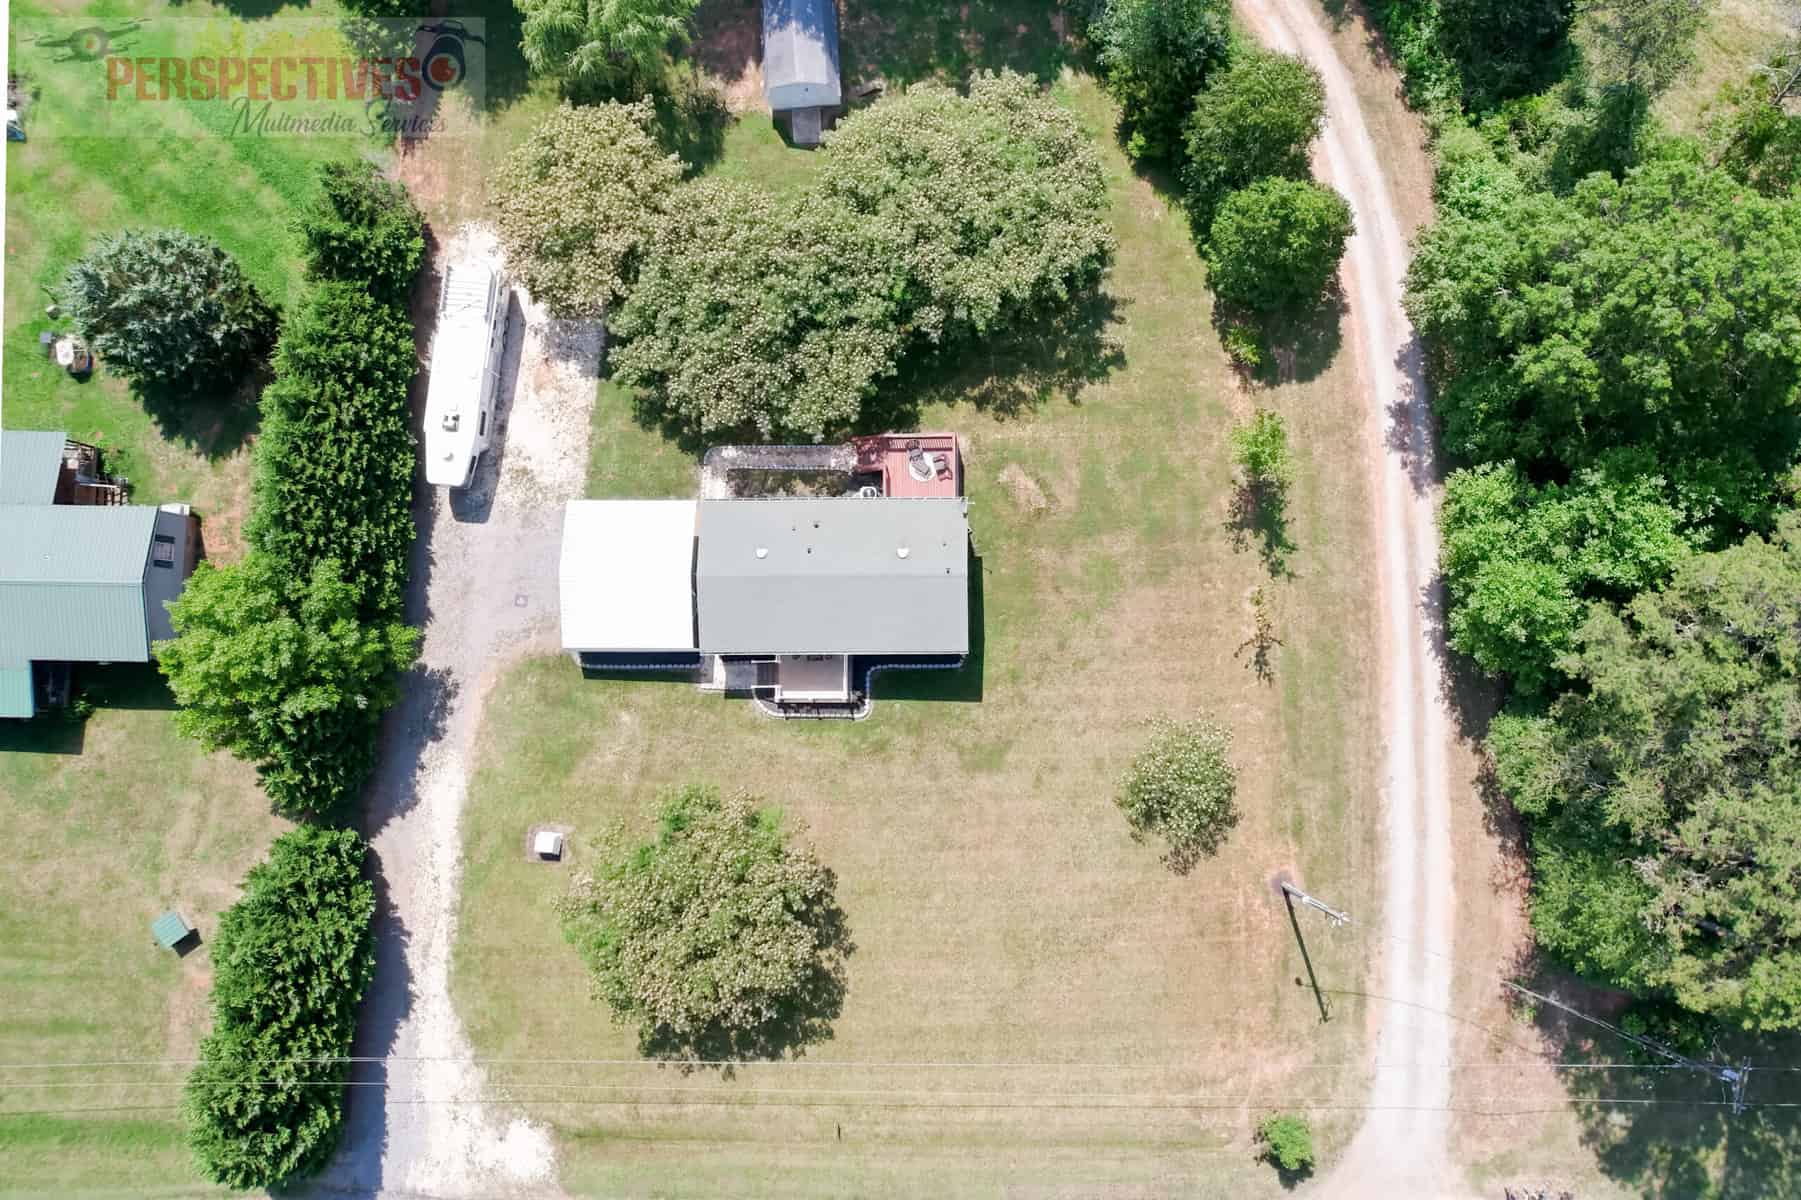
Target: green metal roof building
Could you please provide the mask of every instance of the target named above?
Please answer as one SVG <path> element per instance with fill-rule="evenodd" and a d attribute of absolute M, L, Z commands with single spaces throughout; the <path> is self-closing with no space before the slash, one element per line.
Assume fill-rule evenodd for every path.
<path fill-rule="evenodd" d="M 32 431 L 6 431 L 0 434 L 0 505 L 45 505 L 53 503 L 58 478 L 63 465 L 66 436 L 60 432 Z"/>
<path fill-rule="evenodd" d="M 178 596 L 193 565 L 192 519 L 184 506 L 52 504 L 66 440 L 62 433 L 0 431 L 0 717 L 31 717 L 36 707 L 31 663 L 148 662 L 152 642 L 173 635 L 165 605 Z"/>

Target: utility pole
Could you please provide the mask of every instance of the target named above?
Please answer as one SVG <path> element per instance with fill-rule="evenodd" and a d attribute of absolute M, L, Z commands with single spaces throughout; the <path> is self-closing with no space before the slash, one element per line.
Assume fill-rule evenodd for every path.
<path fill-rule="evenodd" d="M 1336 928 L 1351 923 L 1351 918 L 1344 912 L 1334 909 L 1285 880 L 1279 884 L 1290 902 L 1297 901 L 1304 905 L 1324 913 Z"/>
<path fill-rule="evenodd" d="M 1296 904 L 1315 909 L 1326 915 L 1335 928 L 1350 923 L 1348 915 L 1327 905 L 1285 880 L 1280 880 L 1285 905 L 1320 1013 L 1322 1024 L 1330 1020 L 1330 1013 L 1313 967 L 1297 917 Z"/>

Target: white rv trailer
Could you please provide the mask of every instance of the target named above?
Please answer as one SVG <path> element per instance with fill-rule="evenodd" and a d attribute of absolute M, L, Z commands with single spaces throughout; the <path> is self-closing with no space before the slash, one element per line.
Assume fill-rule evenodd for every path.
<path fill-rule="evenodd" d="M 484 266 L 449 266 L 443 281 L 424 416 L 425 471 L 428 484 L 460 489 L 472 483 L 480 456 L 489 446 L 504 345 L 508 291 L 500 274 Z"/>

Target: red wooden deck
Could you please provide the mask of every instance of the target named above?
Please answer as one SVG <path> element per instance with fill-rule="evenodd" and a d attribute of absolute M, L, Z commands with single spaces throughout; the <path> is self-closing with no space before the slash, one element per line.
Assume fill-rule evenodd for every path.
<path fill-rule="evenodd" d="M 888 434 L 855 439 L 858 472 L 878 472 L 882 475 L 884 495 L 895 497 L 953 497 L 962 495 L 962 466 L 956 436 L 948 433 L 921 433 L 917 434 Z M 916 452 L 923 456 L 916 471 Z"/>

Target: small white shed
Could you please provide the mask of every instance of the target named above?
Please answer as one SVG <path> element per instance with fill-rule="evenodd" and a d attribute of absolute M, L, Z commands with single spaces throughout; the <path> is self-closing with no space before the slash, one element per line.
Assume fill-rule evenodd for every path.
<path fill-rule="evenodd" d="M 775 114 L 789 113 L 796 144 L 817 145 L 825 111 L 839 107 L 842 102 L 835 0 L 763 0 L 763 64 L 765 95 Z"/>

